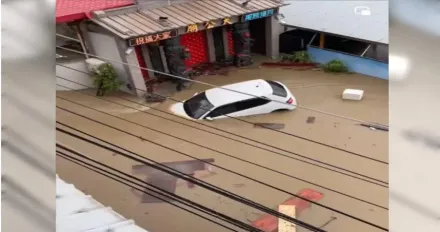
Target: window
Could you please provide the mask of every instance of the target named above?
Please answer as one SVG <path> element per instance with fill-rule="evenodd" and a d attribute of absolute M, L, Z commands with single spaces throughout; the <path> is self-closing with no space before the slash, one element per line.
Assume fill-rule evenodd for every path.
<path fill-rule="evenodd" d="M 284 87 L 280 84 L 274 81 L 265 80 L 269 83 L 269 84 L 271 87 L 273 91 L 273 95 L 279 96 L 282 97 L 287 97 L 287 92 Z"/>
<path fill-rule="evenodd" d="M 206 112 L 210 111 L 214 107 L 210 101 L 206 98 L 206 96 L 205 92 L 203 92 L 189 99 L 183 103 L 183 106 L 185 111 L 187 115 L 193 118 L 197 119 L 203 116 Z"/>
<path fill-rule="evenodd" d="M 212 118 L 221 116 L 229 114 L 236 112 L 245 110 L 256 107 L 261 106 L 270 102 L 270 100 L 266 99 L 258 98 L 254 98 L 252 99 L 246 100 L 229 104 L 222 106 L 219 107 L 211 112 L 207 117 L 212 117 Z"/>
<path fill-rule="evenodd" d="M 229 104 L 222 106 L 219 107 L 213 110 L 207 117 L 211 117 L 212 118 L 217 117 L 228 114 L 232 113 L 237 111 L 236 104 L 237 103 L 232 103 L 234 104 Z"/>

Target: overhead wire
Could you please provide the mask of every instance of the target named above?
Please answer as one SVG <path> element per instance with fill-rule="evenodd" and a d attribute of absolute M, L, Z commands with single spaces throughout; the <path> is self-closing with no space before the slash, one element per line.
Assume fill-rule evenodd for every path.
<path fill-rule="evenodd" d="M 181 206 L 164 198 L 168 198 L 181 204 L 214 217 L 248 231 L 259 231 L 252 228 L 250 229 L 246 226 L 240 225 L 239 221 L 232 218 L 228 218 L 225 214 L 226 218 L 220 217 L 218 212 L 214 213 L 207 210 L 206 211 L 206 207 L 200 205 L 192 201 L 185 199 L 185 201 L 174 196 L 168 192 L 159 188 L 153 189 L 156 186 L 141 181 L 149 186 L 142 186 L 139 184 L 135 184 L 144 188 L 144 190 L 138 187 L 126 183 L 128 182 L 134 185 L 134 183 L 126 178 L 121 177 L 118 175 L 109 172 L 103 169 L 96 166 L 80 160 L 57 150 L 56 152 L 58 156 L 69 161 L 106 177 L 120 183 L 146 194 L 152 197 L 160 200 L 166 203 L 174 206 L 180 209 L 195 215 L 209 221 L 227 229 L 238 232 L 238 230 L 229 227 L 204 216 Z M 100 162 L 93 160 L 96 163 L 100 164 L 104 167 L 104 164 Z M 129 175 L 133 179 L 139 180 L 133 176 Z M 107 168 L 114 169 L 106 165 L 105 165 Z M 119 179 L 111 176 L 112 175 L 118 177 Z M 126 182 L 119 180 L 120 179 L 125 180 Z M 146 188 L 149 192 L 145 191 Z M 151 192 L 156 193 L 152 194 Z"/>
<path fill-rule="evenodd" d="M 110 125 L 83 115 L 77 113 L 67 109 L 57 106 L 56 108 L 63 110 L 70 113 L 86 119 L 102 125 L 113 129 L 126 134 L 140 139 L 144 141 L 146 141 L 150 143 L 175 152 L 192 158 L 197 159 L 197 158 L 185 153 L 174 149 L 163 145 L 161 144 L 145 138 L 140 138 L 139 136 Z M 343 174 L 343 175 L 358 179 L 379 186 L 386 188 L 387 186 L 382 185 L 369 180 L 367 180 L 354 176 L 344 173 Z M 326 169 L 337 173 L 339 172 L 338 171 L 330 169 Z M 369 178 L 376 181 L 381 181 L 370 177 Z M 358 175 L 368 177 L 368 176 L 362 174 L 358 174 Z M 56 97 L 64 100 L 66 100 L 61 97 Z M 62 123 L 57 121 L 57 123 Z M 323 167 L 318 165 L 317 165 L 319 167 Z M 71 100 L 67 100 L 65 101 L 69 101 Z M 223 168 L 225 167 L 220 167 Z"/>
<path fill-rule="evenodd" d="M 163 172 L 170 175 L 181 179 L 228 198 L 254 208 L 271 215 L 293 223 L 298 226 L 308 229 L 315 232 L 326 232 L 321 229 L 297 219 L 286 215 L 243 197 L 196 178 L 190 175 L 174 169 L 146 157 L 133 152 L 114 144 L 108 142 L 89 134 L 82 132 L 85 135 L 97 141 L 91 140 L 57 127 L 56 130 L 75 138 L 81 140 L 117 154 L 129 159 Z M 58 146 L 65 150 L 72 150 L 62 145 L 58 143 Z M 110 145 L 111 147 L 102 144 Z M 372 225 L 377 226 L 377 225 L 371 223 Z M 80 131 L 75 129 L 73 130 Z"/>
<path fill-rule="evenodd" d="M 287 105 L 292 106 L 292 105 L 285 102 L 280 101 L 271 99 L 267 99 L 262 97 L 239 91 L 234 90 L 220 86 L 215 85 L 208 83 L 195 80 L 170 74 L 151 69 L 146 68 L 135 65 L 129 64 L 124 62 L 112 60 L 107 58 L 84 52 L 82 52 L 72 49 L 64 48 L 60 46 L 57 46 L 58 48 L 82 54 L 87 54 L 87 55 L 113 62 L 119 63 L 125 65 L 149 71 L 179 79 L 180 79 L 205 85 L 242 94 L 246 95 Z M 388 162 L 377 159 L 360 154 L 350 151 L 317 141 L 310 139 L 288 132 L 277 130 L 263 125 L 259 125 L 259 126 L 267 129 L 274 132 L 279 133 L 314 143 L 351 154 L 385 164 L 388 164 Z M 309 110 L 345 119 L 373 126 L 377 126 L 383 128 L 387 128 L 388 126 L 377 123 L 367 122 L 368 121 L 354 119 L 329 113 L 300 106 L 295 105 L 297 108 Z M 223 116 L 254 125 L 252 122 L 225 114 L 221 115 Z M 168 97 L 170 99 L 179 102 L 183 101 L 173 99 Z M 135 88 L 137 90 L 147 92 L 147 91 Z M 57 34 L 57 36 L 65 37 L 65 36 Z M 69 36 L 65 38 L 70 38 Z M 161 95 L 155 94 L 159 96 Z"/>
<path fill-rule="evenodd" d="M 249 96 L 266 100 L 268 100 L 259 96 L 231 89 L 200 81 L 163 72 L 152 69 L 147 68 L 136 65 L 123 62 L 106 58 L 101 56 L 96 55 L 85 52 L 78 51 L 73 49 L 65 48 L 61 46 L 55 46 L 58 48 L 68 51 L 74 52 L 80 54 L 88 55 L 96 58 L 103 59 L 107 61 L 119 63 L 120 64 L 138 68 L 144 70 L 171 77 L 182 80 L 196 83 L 225 90 Z M 299 108 L 327 115 L 344 119 L 361 123 L 368 123 L 387 127 L 386 125 L 378 124 L 380 123 L 369 122 L 344 116 L 330 113 L 297 105 L 298 104 L 289 104 L 285 102 L 276 100 L 269 100 L 278 103 L 288 106 L 292 106 L 293 105 Z M 74 38 L 60 34 L 56 33 L 56 36 L 61 37 L 67 39 L 74 39 Z"/>
<path fill-rule="evenodd" d="M 139 112 L 169 120 L 192 128 L 197 129 L 213 134 L 242 143 L 264 150 L 265 150 L 278 155 L 314 166 L 315 166 L 341 174 L 347 176 L 367 182 L 373 184 L 383 187 L 387 188 L 387 182 L 344 168 L 331 164 L 315 159 L 308 157 L 304 155 L 279 148 L 265 143 L 247 138 L 248 137 L 242 137 L 254 142 L 262 144 L 288 153 L 305 159 L 310 160 L 317 163 L 310 162 L 290 156 L 264 148 L 247 143 L 239 140 L 235 140 L 229 137 L 225 136 L 198 128 L 187 125 L 174 120 L 168 119 L 165 117 L 158 116 L 142 110 L 119 103 L 102 98 L 97 98 L 99 99 L 129 108 L 133 109 Z M 74 90 L 68 87 L 63 85 L 57 84 L 58 86 L 75 91 L 82 94 L 97 97 L 90 94 L 84 93 L 80 91 Z M 342 172 L 332 169 L 317 164 L 316 163 L 323 164 L 323 165 L 344 171 Z M 67 99 L 62 97 L 56 97 L 77 104 L 80 104 Z M 221 129 L 215 127 L 212 128 L 223 132 L 228 132 Z M 241 138 L 242 136 L 231 133 L 229 133 L 233 135 Z M 132 101 L 134 103 L 145 106 L 145 105 Z M 358 177 L 360 176 L 371 180 L 368 180 Z M 352 173 L 354 175 L 346 174 L 348 173 Z M 67 79 L 57 76 L 58 78 Z M 154 106 L 150 108 L 155 109 Z M 201 124 L 199 125 L 204 125 L 206 124 Z M 127 99 L 121 98 L 125 100 Z M 111 116 L 115 117 L 114 115 Z M 208 127 L 211 127 L 206 125 Z"/>
<path fill-rule="evenodd" d="M 388 210 L 388 208 L 353 196 L 344 193 L 306 180 L 289 174 L 284 173 L 256 163 L 237 157 L 231 154 L 214 149 L 198 143 L 193 142 L 189 140 L 181 138 L 165 132 L 158 130 L 124 118 L 117 116 L 111 114 L 83 104 L 72 101 L 61 97 L 57 97 L 63 100 L 83 107 L 88 109 L 102 113 L 102 114 L 110 116 L 127 122 L 140 127 L 171 137 L 208 150 L 213 151 L 222 155 L 251 164 L 256 166 L 285 176 L 294 179 L 316 186 L 321 188 L 359 201 L 377 207 Z M 60 109 L 65 110 L 61 106 Z M 124 106 L 123 103 L 119 105 Z"/>
<path fill-rule="evenodd" d="M 86 141 L 100 147 L 122 155 L 127 158 L 140 162 L 149 166 L 153 166 L 152 165 L 135 157 L 140 157 L 141 158 L 160 166 L 164 166 L 166 169 L 170 169 L 170 168 L 155 161 L 151 159 L 133 152 L 114 144 L 87 133 L 78 129 L 57 121 L 57 123 L 72 130 L 76 131 L 93 139 L 112 146 L 136 156 L 134 157 L 123 153 L 114 149 L 105 146 L 89 139 L 84 138 L 73 133 L 57 127 L 57 131 L 64 133 L 81 140 Z M 330 207 L 317 202 L 312 201 L 306 198 L 299 195 L 290 193 L 278 188 L 273 187 L 280 191 L 288 193 L 298 198 L 334 212 L 335 212 L 350 218 L 377 228 L 387 231 L 388 229 L 365 220 Z M 215 166 L 221 169 L 229 171 L 235 174 L 251 180 L 253 179 L 244 175 L 214 164 L 209 163 L 209 165 Z M 209 185 L 209 187 L 204 187 L 209 189 L 213 186 L 201 180 L 195 179 L 201 183 Z M 184 153 L 186 156 L 191 157 L 205 163 L 207 162 L 205 161 Z M 185 180 L 195 178 L 191 176 L 187 177 L 180 177 Z M 264 185 L 268 185 L 265 183 L 254 179 L 254 181 Z M 258 204 L 258 207 L 263 207 L 263 209 L 268 210 L 265 207 Z M 182 153 L 174 149 L 168 148 L 170 150 L 176 151 L 178 153 Z M 234 194 L 235 197 L 244 198 L 239 196 L 238 196 Z M 178 172 L 177 170 L 171 169 L 171 170 Z M 203 187 L 201 184 L 196 184 L 198 185 Z M 130 132 L 124 132 L 128 134 Z M 185 175 L 185 174 L 180 172 L 180 173 Z M 268 213 L 273 215 L 273 213 Z M 165 171 L 159 168 L 158 169 Z M 134 136 L 138 138 L 140 137 Z"/>
<path fill-rule="evenodd" d="M 294 137 L 298 139 L 317 144 L 326 147 L 346 153 L 363 158 L 380 163 L 387 165 L 389 164 L 388 162 L 378 159 L 364 155 L 351 151 L 341 148 L 327 144 L 311 139 L 289 132 L 277 130 L 264 125 L 258 125 L 258 126 L 274 132 L 283 134 L 289 136 Z M 221 114 L 221 115 L 247 124 L 254 125 L 255 127 L 256 124 L 252 122 L 236 117 L 225 114 Z M 165 96 L 155 93 L 151 93 L 155 95 L 171 100 L 175 102 L 184 103 L 183 101 L 167 96 Z M 63 65 L 58 63 L 57 65 L 73 70 L 90 75 L 91 74 L 65 65 Z M 150 94 L 146 91 L 141 89 L 135 88 L 137 90 L 146 93 Z M 207 111 L 211 110 L 201 107 L 200 108 Z M 59 77 L 62 79 L 70 81 L 69 79 Z M 364 124 L 371 125 L 371 123 L 365 122 L 364 123 Z M 78 83 L 76 83 L 80 85 L 82 84 Z M 270 99 L 265 99 L 268 100 Z"/>

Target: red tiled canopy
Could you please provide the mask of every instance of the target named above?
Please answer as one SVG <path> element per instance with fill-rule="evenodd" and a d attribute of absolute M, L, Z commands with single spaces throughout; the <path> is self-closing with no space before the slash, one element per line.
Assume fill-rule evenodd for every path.
<path fill-rule="evenodd" d="M 72 21 L 90 18 L 90 12 L 98 10 L 104 10 L 132 5 L 134 4 L 134 0 L 56 0 L 56 23 L 64 23 Z"/>

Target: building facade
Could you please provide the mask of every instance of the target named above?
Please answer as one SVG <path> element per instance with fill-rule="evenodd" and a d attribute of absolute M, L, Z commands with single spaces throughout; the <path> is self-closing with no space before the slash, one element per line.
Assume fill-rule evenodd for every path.
<path fill-rule="evenodd" d="M 279 48 L 279 30 L 278 11 L 284 2 L 277 0 L 262 0 L 254 1 L 232 0 L 202 0 L 192 1 L 188 0 L 175 4 L 167 5 L 165 0 L 162 5 L 154 4 L 154 7 L 143 4 L 104 11 L 93 11 L 91 21 L 83 26 L 86 41 L 93 54 L 131 65 L 124 65 L 117 62 L 111 62 L 115 67 L 120 78 L 128 84 L 122 90 L 140 95 L 147 92 L 146 81 L 168 74 L 184 76 L 186 72 L 197 64 L 228 60 L 232 61 L 237 65 L 247 65 L 251 63 L 251 53 L 257 53 L 273 57 L 278 56 Z M 139 66 L 148 70 L 140 69 Z"/>
<path fill-rule="evenodd" d="M 84 24 L 90 17 L 90 12 L 97 10 L 103 10 L 128 6 L 134 4 L 134 0 L 108 0 L 104 1 L 98 0 L 56 0 L 56 33 L 58 34 L 56 37 L 56 57 L 57 90 L 69 90 L 86 89 L 93 86 L 93 82 L 89 75 L 85 60 L 91 56 L 83 53 L 91 53 L 91 48 L 84 43 Z"/>

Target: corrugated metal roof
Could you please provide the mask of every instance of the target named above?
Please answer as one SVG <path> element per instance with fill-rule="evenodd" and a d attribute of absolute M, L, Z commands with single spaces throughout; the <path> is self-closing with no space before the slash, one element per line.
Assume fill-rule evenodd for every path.
<path fill-rule="evenodd" d="M 56 179 L 56 215 L 57 213 L 56 230 L 59 232 L 81 232 L 85 231 L 90 232 L 105 232 L 109 231 L 118 232 L 147 232 L 147 231 L 136 225 L 133 220 L 128 220 L 116 212 L 112 210 L 112 208 L 103 206 L 102 204 L 95 200 L 90 195 L 86 195 L 77 189 L 76 189 L 74 185 L 66 183 L 57 176 Z"/>
<path fill-rule="evenodd" d="M 211 20 L 218 20 L 226 17 L 237 16 L 269 9 L 277 8 L 283 5 L 283 1 L 275 0 L 255 0 L 250 2 L 245 6 L 241 5 L 245 0 L 197 0 L 163 7 L 151 9 L 143 9 L 136 7 L 128 7 L 120 9 L 116 9 L 107 11 L 95 11 L 95 16 L 92 20 L 98 24 L 108 29 L 124 39 L 136 37 L 184 27 L 192 24 L 201 23 L 201 24 Z M 167 20 L 160 21 L 159 17 L 167 17 Z"/>
<path fill-rule="evenodd" d="M 114 8 L 126 6 L 134 4 L 134 0 L 56 0 L 56 23 L 62 23 L 89 18 L 89 15 L 91 11 L 111 9 Z"/>

